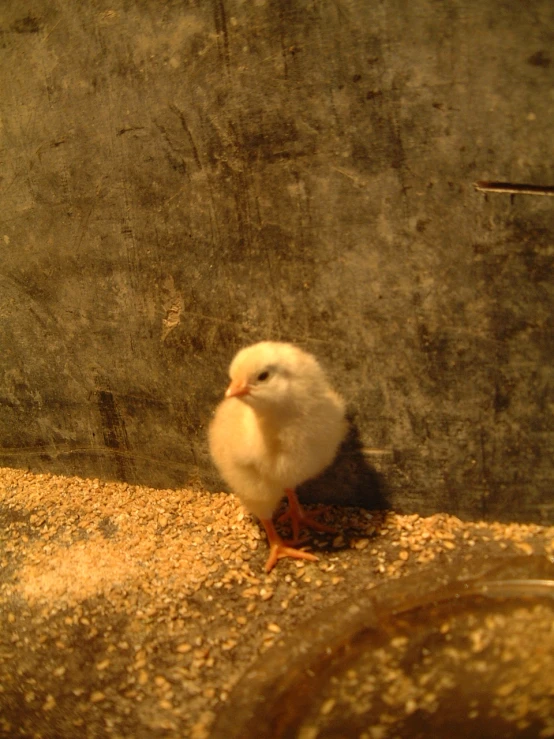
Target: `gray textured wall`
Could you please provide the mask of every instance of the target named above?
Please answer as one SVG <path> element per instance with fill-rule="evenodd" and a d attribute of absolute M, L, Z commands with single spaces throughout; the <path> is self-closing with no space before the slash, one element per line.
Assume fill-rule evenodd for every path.
<path fill-rule="evenodd" d="M 476 192 L 471 183 L 484 178 L 553 184 L 554 4 L 549 0 L 521 3 L 498 0 L 250 1 L 91 0 L 75 3 L 47 0 L 2 0 L 0 7 L 0 331 L 0 464 L 171 486 L 194 482 L 218 486 L 207 456 L 204 429 L 225 385 L 227 364 L 237 348 L 262 338 L 293 340 L 321 357 L 348 402 L 357 427 L 344 461 L 321 496 L 372 505 L 370 465 L 380 473 L 385 500 L 404 511 L 449 510 L 460 514 L 543 520 L 553 515 L 552 284 L 554 198 Z"/>

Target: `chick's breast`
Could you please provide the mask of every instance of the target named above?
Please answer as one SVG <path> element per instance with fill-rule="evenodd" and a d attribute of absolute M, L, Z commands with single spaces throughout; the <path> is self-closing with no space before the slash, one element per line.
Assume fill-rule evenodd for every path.
<path fill-rule="evenodd" d="M 249 511 L 260 518 L 270 518 L 283 494 L 283 489 L 271 473 L 274 463 L 274 452 L 261 431 L 256 417 L 252 409 L 234 398 L 224 400 L 218 407 L 209 430 L 209 443 L 211 455 L 223 478 Z"/>

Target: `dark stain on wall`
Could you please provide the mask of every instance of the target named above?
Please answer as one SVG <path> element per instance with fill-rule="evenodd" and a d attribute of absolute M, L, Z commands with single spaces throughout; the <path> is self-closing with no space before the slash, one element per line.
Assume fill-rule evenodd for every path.
<path fill-rule="evenodd" d="M 102 436 L 105 447 L 112 452 L 119 478 L 126 481 L 135 482 L 135 476 L 134 467 L 124 420 L 116 404 L 113 392 L 109 389 L 106 383 L 97 381 L 103 389 L 96 389 L 96 400 L 101 422 Z"/>

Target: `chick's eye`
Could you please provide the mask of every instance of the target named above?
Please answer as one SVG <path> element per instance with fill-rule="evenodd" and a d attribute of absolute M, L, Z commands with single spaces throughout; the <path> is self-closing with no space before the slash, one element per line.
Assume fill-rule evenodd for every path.
<path fill-rule="evenodd" d="M 268 379 L 269 375 L 269 372 L 267 371 L 262 371 L 257 377 L 257 381 L 262 382 Z"/>

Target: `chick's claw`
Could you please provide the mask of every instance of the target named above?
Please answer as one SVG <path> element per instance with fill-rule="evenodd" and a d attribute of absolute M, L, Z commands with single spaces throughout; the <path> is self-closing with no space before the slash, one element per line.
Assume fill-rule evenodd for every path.
<path fill-rule="evenodd" d="M 269 573 L 276 564 L 278 560 L 287 557 L 312 561 L 317 561 L 318 559 L 315 555 L 289 546 L 283 541 L 277 532 L 272 521 L 268 519 L 262 519 L 261 521 L 266 532 L 270 549 L 270 553 L 265 566 L 265 570 Z"/>
<path fill-rule="evenodd" d="M 290 510 L 287 510 L 277 519 L 279 523 L 290 521 L 292 526 L 293 536 L 289 543 L 297 546 L 306 542 L 308 540 L 300 538 L 300 532 L 301 528 L 308 528 L 325 533 L 336 533 L 336 529 L 320 522 L 310 514 L 304 512 L 302 516 L 296 518 Z"/>
<path fill-rule="evenodd" d="M 290 489 L 286 491 L 289 502 L 289 509 L 282 514 L 279 518 L 279 522 L 290 520 L 293 532 L 293 542 L 297 545 L 300 541 L 299 536 L 301 527 L 310 528 L 317 531 L 329 533 L 336 533 L 336 529 L 320 522 L 310 513 L 306 512 L 300 503 L 294 490 Z"/>
<path fill-rule="evenodd" d="M 287 557 L 312 561 L 318 561 L 318 558 L 313 554 L 287 546 L 283 542 L 280 544 L 274 543 L 270 548 L 270 553 L 265 565 L 265 569 L 268 574 L 271 571 L 279 559 Z"/>

